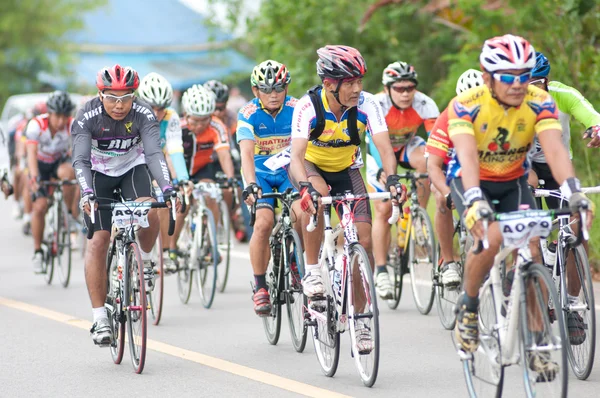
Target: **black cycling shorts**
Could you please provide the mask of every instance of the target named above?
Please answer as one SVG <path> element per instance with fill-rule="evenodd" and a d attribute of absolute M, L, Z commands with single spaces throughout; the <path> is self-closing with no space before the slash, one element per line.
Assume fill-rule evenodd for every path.
<path fill-rule="evenodd" d="M 65 156 L 56 161 L 52 163 L 48 163 L 44 162 L 38 160 L 38 169 L 39 177 L 40 181 L 45 181 L 58 180 L 58 169 L 61 164 L 66 163 L 71 164 L 71 159 Z M 40 187 L 37 192 L 32 194 L 32 200 L 35 201 L 39 197 L 48 197 L 49 195 L 48 190 L 44 187 Z"/>
<path fill-rule="evenodd" d="M 215 178 L 216 171 L 214 165 L 214 163 L 208 163 L 207 165 L 199 170 L 193 175 L 190 176 L 190 180 L 194 182 L 199 182 L 199 181 L 208 179 L 214 181 L 216 177 Z"/>
<path fill-rule="evenodd" d="M 486 200 L 495 212 L 502 213 L 519 210 L 519 206 L 527 204 L 531 210 L 537 208 L 536 202 L 527 182 L 527 177 L 523 176 L 517 179 L 503 182 L 487 181 L 480 181 L 480 187 Z M 464 204 L 464 188 L 462 182 L 462 178 L 454 178 L 450 184 L 451 192 L 453 201 L 458 212 L 462 217 L 466 208 Z"/>
<path fill-rule="evenodd" d="M 114 203 L 117 198 L 113 197 L 115 189 L 120 188 L 122 198 L 126 201 L 132 201 L 142 197 L 153 197 L 153 188 L 150 174 L 146 165 L 138 165 L 133 168 L 121 176 L 117 177 L 108 176 L 96 171 L 92 171 L 92 188 L 97 199 L 98 204 Z M 101 230 L 110 231 L 112 223 L 112 212 L 109 210 L 100 210 L 94 225 L 94 230 Z M 86 215 L 86 222 L 90 222 L 89 221 Z"/>
<path fill-rule="evenodd" d="M 350 191 L 353 195 L 359 195 L 367 193 L 363 178 L 358 169 L 354 169 L 348 168 L 338 172 L 326 172 L 320 169 L 314 164 L 306 160 L 304 163 L 308 179 L 309 177 L 319 176 L 324 179 L 325 183 L 329 185 L 331 195 L 343 195 L 346 191 Z M 352 207 L 354 214 L 354 222 L 362 222 L 371 223 L 371 210 L 368 199 L 352 203 Z M 299 189 L 298 184 L 292 180 L 295 187 Z M 335 210 L 342 211 L 341 206 Z M 337 216 L 341 217 L 340 212 Z"/>
<path fill-rule="evenodd" d="M 541 179 L 545 181 L 543 188 L 546 189 L 553 190 L 560 189 L 560 185 L 558 183 L 554 178 L 547 163 L 540 163 L 532 162 L 532 169 L 538 177 L 538 179 Z M 546 197 L 545 200 L 546 204 L 549 209 L 556 209 L 560 207 L 560 199 L 553 197 Z M 542 198 L 535 198 L 538 205 L 538 208 L 542 208 Z"/>

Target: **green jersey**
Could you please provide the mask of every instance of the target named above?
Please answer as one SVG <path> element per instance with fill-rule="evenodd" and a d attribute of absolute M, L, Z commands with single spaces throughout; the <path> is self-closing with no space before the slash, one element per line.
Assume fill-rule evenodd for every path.
<path fill-rule="evenodd" d="M 553 80 L 548 85 L 548 90 L 551 95 L 557 104 L 559 111 L 559 119 L 562 129 L 562 141 L 566 148 L 570 150 L 570 122 L 571 116 L 584 125 L 586 129 L 595 125 L 600 125 L 600 115 L 578 90 L 574 88 Z M 531 161 L 538 163 L 547 163 L 540 144 L 536 136 L 534 149 L 531 153 Z"/>

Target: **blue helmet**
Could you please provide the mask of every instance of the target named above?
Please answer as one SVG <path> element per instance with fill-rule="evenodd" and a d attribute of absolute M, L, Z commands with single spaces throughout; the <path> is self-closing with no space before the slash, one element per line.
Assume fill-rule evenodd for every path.
<path fill-rule="evenodd" d="M 547 77 L 551 69 L 550 64 L 548 60 L 544 54 L 540 52 L 537 52 L 536 59 L 536 63 L 532 71 L 532 78 L 543 78 Z"/>

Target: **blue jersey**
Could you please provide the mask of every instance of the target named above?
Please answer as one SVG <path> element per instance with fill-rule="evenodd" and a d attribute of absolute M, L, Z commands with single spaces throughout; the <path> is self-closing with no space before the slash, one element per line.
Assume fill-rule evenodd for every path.
<path fill-rule="evenodd" d="M 170 108 L 167 108 L 164 118 L 160 122 L 160 141 L 161 147 L 164 151 L 166 146 L 166 151 L 170 157 L 176 172 L 176 176 L 172 176 L 180 180 L 188 180 L 189 177 L 183 154 L 182 133 L 179 116 L 176 111 Z"/>
<path fill-rule="evenodd" d="M 285 169 L 281 168 L 276 171 L 273 171 L 263 165 L 265 161 L 290 146 L 291 142 L 291 129 L 292 115 L 297 101 L 295 97 L 286 96 L 283 106 L 275 116 L 266 111 L 258 98 L 252 100 L 239 110 L 236 135 L 238 143 L 243 140 L 253 140 L 255 144 L 254 162 L 257 174 L 261 173 L 274 174 L 286 173 Z"/>

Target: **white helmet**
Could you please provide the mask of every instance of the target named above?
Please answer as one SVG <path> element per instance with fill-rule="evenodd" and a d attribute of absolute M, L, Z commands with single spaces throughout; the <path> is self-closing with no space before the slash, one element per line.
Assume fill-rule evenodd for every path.
<path fill-rule="evenodd" d="M 216 103 L 215 94 L 201 85 L 195 84 L 183 94 L 182 101 L 183 108 L 186 114 L 194 116 L 206 116 L 211 115 L 215 111 Z"/>
<path fill-rule="evenodd" d="M 456 85 L 456 91 L 457 95 L 463 92 L 472 88 L 482 86 L 484 85 L 483 76 L 483 72 L 473 69 L 469 69 L 463 73 L 459 78 Z"/>
<path fill-rule="evenodd" d="M 495 72 L 499 70 L 533 69 L 536 63 L 536 53 L 534 48 L 528 41 L 521 37 L 508 34 L 506 35 L 492 38 L 485 41 L 480 56 L 480 62 L 484 70 L 491 72 Z"/>
<path fill-rule="evenodd" d="M 162 76 L 157 73 L 151 72 L 141 80 L 138 92 L 141 98 L 152 106 L 164 108 L 171 104 L 173 97 L 173 90 L 171 84 Z"/>

